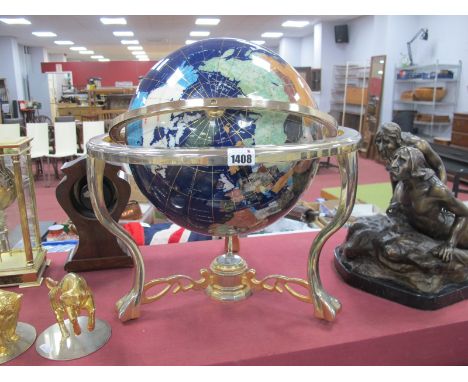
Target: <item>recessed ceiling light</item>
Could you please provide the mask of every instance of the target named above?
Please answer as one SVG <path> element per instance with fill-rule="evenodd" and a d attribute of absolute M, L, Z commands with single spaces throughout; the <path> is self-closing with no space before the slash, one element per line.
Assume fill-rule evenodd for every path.
<path fill-rule="evenodd" d="M 104 58 L 104 56 L 100 55 L 92 55 L 91 58 L 96 59 L 100 59 Z"/>
<path fill-rule="evenodd" d="M 208 31 L 191 31 L 190 34 L 191 37 L 205 37 L 210 35 L 210 32 Z"/>
<path fill-rule="evenodd" d="M 113 34 L 114 36 L 121 37 L 132 37 L 134 36 L 134 32 L 130 31 L 114 31 Z"/>
<path fill-rule="evenodd" d="M 59 45 L 74 45 L 74 42 L 67 40 L 58 40 L 53 42 L 56 44 Z"/>
<path fill-rule="evenodd" d="M 97 60 L 100 62 L 108 62 L 111 60 L 107 58 L 102 58 Z"/>
<path fill-rule="evenodd" d="M 283 36 L 283 33 L 281 32 L 266 32 L 262 34 L 261 37 L 268 38 L 279 38 Z"/>
<path fill-rule="evenodd" d="M 139 56 L 138 61 L 149 61 L 149 58 L 147 57 L 140 57 Z"/>
<path fill-rule="evenodd" d="M 186 40 L 185 43 L 187 45 L 197 42 L 199 40 Z"/>
<path fill-rule="evenodd" d="M 128 46 L 128 48 L 127 46 L 128 50 L 143 50 L 143 47 L 141 46 Z"/>
<path fill-rule="evenodd" d="M 31 22 L 24 18 L 0 18 L 0 21 L 4 22 L 4 23 L 12 25 L 13 24 L 20 24 L 27 25 L 31 24 Z"/>
<path fill-rule="evenodd" d="M 68 49 L 75 51 L 83 51 L 87 50 L 87 48 L 82 46 L 77 46 L 79 47 L 71 47 Z"/>
<path fill-rule="evenodd" d="M 135 45 L 139 44 L 139 41 L 137 40 L 121 40 L 121 43 L 125 45 L 130 45 L 134 44 Z"/>
<path fill-rule="evenodd" d="M 56 37 L 57 35 L 55 33 L 51 32 L 32 32 L 32 34 L 38 37 Z"/>
<path fill-rule="evenodd" d="M 199 18 L 194 22 L 198 25 L 218 25 L 220 21 L 220 19 L 218 18 Z"/>
<path fill-rule="evenodd" d="M 112 18 L 108 17 L 101 17 L 100 20 L 103 24 L 108 25 L 116 24 L 125 25 L 127 24 L 126 19 L 122 17 L 116 17 Z"/>
<path fill-rule="evenodd" d="M 262 45 L 266 43 L 265 42 L 264 40 L 251 40 L 251 42 L 258 45 Z"/>
<path fill-rule="evenodd" d="M 310 24 L 310 22 L 308 21 L 293 21 L 289 20 L 281 24 L 284 27 L 302 28 Z"/>
<path fill-rule="evenodd" d="M 83 51 L 79 51 L 79 54 L 88 55 L 93 55 L 95 52 L 91 50 L 85 50 Z"/>
<path fill-rule="evenodd" d="M 140 55 L 144 55 L 148 54 L 144 51 L 132 51 L 131 53 L 136 56 Z"/>

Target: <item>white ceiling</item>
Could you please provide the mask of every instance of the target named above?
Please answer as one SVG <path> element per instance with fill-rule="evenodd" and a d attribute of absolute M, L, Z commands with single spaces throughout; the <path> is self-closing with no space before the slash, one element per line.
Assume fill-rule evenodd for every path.
<path fill-rule="evenodd" d="M 35 47 L 44 47 L 52 54 L 66 54 L 69 60 L 93 60 L 89 57 L 70 50 L 68 46 L 61 46 L 54 44 L 54 40 L 72 40 L 76 46 L 83 46 L 94 51 L 96 55 L 102 55 L 112 60 L 133 60 L 134 56 L 130 52 L 125 45 L 121 44 L 120 39 L 138 39 L 151 60 L 158 60 L 183 45 L 187 39 L 197 39 L 189 36 L 189 31 L 211 31 L 210 37 L 232 37 L 250 40 L 266 40 L 265 46 L 274 49 L 279 46 L 279 39 L 268 39 L 260 37 L 263 32 L 283 32 L 285 37 L 305 37 L 313 34 L 313 25 L 321 21 L 331 21 L 341 23 L 359 16 L 330 15 L 324 16 L 218 16 L 221 20 L 217 26 L 203 26 L 195 25 L 195 19 L 199 16 L 161 16 L 125 16 L 128 25 L 105 25 L 100 22 L 100 16 L 57 16 L 22 16 L 30 21 L 32 25 L 10 25 L 0 22 L 0 36 L 8 36 L 15 37 L 20 44 Z M 286 20 L 306 20 L 311 23 L 305 28 L 285 28 L 280 26 Z M 46 38 L 40 38 L 31 34 L 35 31 L 48 31 L 56 33 L 58 37 Z M 112 31 L 129 30 L 134 32 L 134 37 L 115 37 Z M 1 17 L 16 17 L 10 15 Z"/>

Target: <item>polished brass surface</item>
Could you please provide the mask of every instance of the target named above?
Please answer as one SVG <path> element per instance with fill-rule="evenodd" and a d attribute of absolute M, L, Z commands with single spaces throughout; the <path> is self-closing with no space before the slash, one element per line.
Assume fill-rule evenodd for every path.
<path fill-rule="evenodd" d="M 314 313 L 317 318 L 323 319 L 329 321 L 333 321 L 338 313 L 341 309 L 341 303 L 334 297 L 329 295 L 325 290 L 322 285 L 319 272 L 319 261 L 321 252 L 323 247 L 326 242 L 338 229 L 342 227 L 351 214 L 354 204 L 358 177 L 357 156 L 356 152 L 337 156 L 339 166 L 341 181 L 341 190 L 338 208 L 332 221 L 320 231 L 313 242 L 309 253 L 308 264 L 308 280 L 312 302 L 314 306 Z"/>
<path fill-rule="evenodd" d="M 110 142 L 108 134 L 91 138 L 87 145 L 88 157 L 94 158 L 111 162 L 147 165 L 190 165 L 213 166 L 225 166 L 227 162 L 227 147 L 211 148 L 177 148 L 177 150 L 166 148 L 142 147 L 130 147 L 123 144 Z M 256 164 L 267 163 L 287 163 L 295 161 L 320 158 L 350 153 L 357 150 L 360 142 L 360 136 L 358 132 L 352 129 L 340 127 L 337 136 L 315 141 L 309 144 L 287 144 L 279 146 L 263 145 L 255 146 Z"/>
<path fill-rule="evenodd" d="M 116 303 L 116 307 L 119 319 L 125 321 L 138 318 L 140 315 L 140 307 L 143 291 L 145 275 L 144 262 L 140 251 L 137 245 L 128 232 L 120 225 L 113 220 L 106 206 L 103 189 L 103 184 L 105 161 L 96 159 L 88 154 L 87 161 L 87 176 L 92 206 L 96 217 L 102 225 L 117 237 L 133 259 L 134 266 L 133 273 L 133 282 L 132 289 Z"/>
<path fill-rule="evenodd" d="M 0 210 L 4 210 L 10 206 L 14 202 L 16 198 L 16 190 L 14 180 L 14 174 L 6 167 L 4 163 L 3 158 L 0 158 Z"/>
<path fill-rule="evenodd" d="M 73 331 L 71 322 L 68 319 L 64 321 L 64 325 L 70 333 L 70 337 L 63 338 L 61 334 L 61 329 L 58 324 L 52 325 L 39 335 L 36 341 L 35 347 L 38 354 L 45 358 L 58 361 L 63 361 L 77 359 L 88 355 L 98 350 L 107 343 L 111 335 L 111 328 L 108 323 L 100 319 L 96 319 L 94 331 L 89 331 L 86 327 L 87 317 L 81 316 L 77 318 L 78 325 L 84 328 L 80 335 L 76 335 Z"/>
<path fill-rule="evenodd" d="M 29 190 L 31 198 L 31 212 L 33 216 L 37 216 L 37 209 L 36 196 L 34 182 L 30 180 L 29 185 Z M 28 175 L 30 179 L 34 179 L 31 156 L 30 151 L 27 155 L 27 165 Z M 34 219 L 32 223 L 33 223 L 34 235 L 35 238 L 41 238 L 41 236 L 39 224 L 39 219 Z M 36 245 L 38 244 L 36 241 Z"/>
<path fill-rule="evenodd" d="M 173 295 L 174 294 L 191 290 L 203 290 L 207 288 L 210 282 L 211 274 L 209 270 L 205 269 L 200 269 L 201 279 L 196 280 L 188 276 L 182 275 L 174 275 L 164 278 L 154 279 L 145 284 L 143 290 L 142 304 L 147 304 L 159 300 L 172 290 Z M 155 294 L 148 296 L 148 292 L 150 289 L 163 284 L 163 288 Z"/>
<path fill-rule="evenodd" d="M 201 277 L 197 280 L 185 275 L 174 275 L 164 278 L 159 278 L 151 281 L 145 284 L 143 293 L 142 304 L 146 304 L 159 300 L 170 292 L 174 294 L 181 292 L 204 290 L 212 299 L 220 301 L 239 301 L 248 297 L 254 292 L 266 291 L 282 293 L 285 291 L 295 298 L 302 302 L 312 303 L 312 299 L 309 294 L 309 285 L 306 280 L 298 278 L 292 278 L 282 275 L 270 275 L 260 279 L 256 279 L 256 270 L 247 268 L 247 264 L 244 259 L 239 257 L 238 265 L 220 266 L 222 270 L 220 271 L 217 264 L 217 258 L 212 263 L 210 269 L 201 269 L 200 272 Z M 160 287 L 159 291 L 152 295 L 149 295 L 149 290 L 154 287 Z M 299 292 L 293 288 L 293 285 L 304 289 L 305 294 Z"/>
<path fill-rule="evenodd" d="M 87 327 L 88 331 L 93 331 L 95 327 L 95 308 L 93 294 L 83 277 L 73 273 L 69 273 L 59 282 L 55 281 L 50 278 L 46 278 L 46 284 L 49 289 L 49 299 L 61 332 L 62 337 L 66 338 L 70 337 L 70 333 L 65 324 L 65 317 L 67 314 L 73 328 L 73 331 L 76 336 L 80 335 L 82 331 L 78 321 L 78 317 L 81 311 L 85 310 L 88 316 Z"/>
<path fill-rule="evenodd" d="M 254 291 L 265 291 L 282 293 L 285 291 L 295 298 L 302 302 L 311 303 L 313 302 L 309 293 L 309 284 L 306 280 L 298 278 L 292 278 L 281 275 L 269 275 L 260 280 L 255 278 L 256 272 L 253 268 L 244 274 L 244 282 Z M 298 293 L 291 285 L 295 285 L 305 289 L 306 294 Z"/>
<path fill-rule="evenodd" d="M 14 179 L 14 175 L 5 165 L 3 157 L 0 157 L 0 254 L 6 252 L 10 251 L 10 246 L 8 238 L 8 232 L 5 213 L 4 210 L 8 208 L 16 199 L 16 191 Z M 4 153 L 3 149 L 0 149 L 0 154 Z M 2 261 L 1 254 L 0 256 L 0 262 Z"/>
<path fill-rule="evenodd" d="M 212 299 L 220 301 L 237 301 L 245 299 L 250 296 L 252 292 L 249 284 L 244 282 L 244 276 L 248 269 L 246 261 L 237 254 L 232 252 L 232 240 L 230 235 L 229 238 L 228 250 L 226 254 L 219 256 L 213 260 L 210 266 L 211 276 L 210 281 L 211 281 L 206 290 L 206 294 Z"/>
<path fill-rule="evenodd" d="M 30 238 L 30 233 L 28 219 L 28 214 L 24 192 L 23 185 L 23 178 L 20 160 L 19 156 L 16 155 L 12 157 L 15 174 L 15 183 L 17 191 L 18 205 L 20 214 L 21 226 L 22 234 L 23 238 Z M 29 267 L 34 265 L 34 261 L 32 248 L 30 240 L 24 240 L 24 251 L 26 258 L 26 263 Z"/>
<path fill-rule="evenodd" d="M 175 292 L 204 289 L 212 282 L 213 277 L 212 270 L 202 270 L 201 278 L 197 280 L 181 275 L 176 275 L 151 281 L 145 285 L 144 262 L 139 248 L 124 229 L 111 219 L 105 205 L 102 189 L 105 161 L 134 164 L 181 165 L 203 165 L 208 166 L 227 165 L 227 148 L 180 148 L 176 150 L 139 147 L 131 147 L 110 141 L 109 136 L 103 135 L 91 139 L 87 145 L 88 157 L 87 162 L 88 182 L 93 209 L 99 221 L 120 240 L 134 261 L 133 282 L 131 290 L 116 303 L 119 320 L 125 321 L 139 317 L 141 304 L 158 300 L 174 288 Z M 351 213 L 354 202 L 357 183 L 357 157 L 356 152 L 361 138 L 357 131 L 341 127 L 334 136 L 308 144 L 288 144 L 280 146 L 256 146 L 256 163 L 279 163 L 332 156 L 337 156 L 340 169 L 342 191 L 337 213 L 331 224 L 321 231 L 314 241 L 310 250 L 307 268 L 309 273 L 307 281 L 274 274 L 258 281 L 247 269 L 242 281 L 251 289 L 274 290 L 285 290 L 293 296 L 302 301 L 309 302 L 306 295 L 294 291 L 290 285 L 306 287 L 315 311 L 316 317 L 330 321 L 334 319 L 341 306 L 337 299 L 328 295 L 321 283 L 318 264 L 321 251 L 325 243 L 345 222 Z M 141 118 L 147 110 L 137 109 L 117 118 L 113 122 L 115 128 Z M 150 288 L 163 285 L 163 290 L 152 296 L 144 297 Z M 148 106 L 155 115 L 161 112 L 163 104 Z M 322 118 L 324 114 L 313 112 L 314 117 Z M 171 103 L 170 108 L 164 112 L 172 111 L 175 105 Z M 122 142 L 119 131 L 116 138 Z M 336 122 L 330 122 L 328 126 L 335 126 Z M 199 109 L 201 105 L 193 105 L 195 109 Z M 327 121 L 332 118 L 325 114 Z"/>
<path fill-rule="evenodd" d="M 36 338 L 36 331 L 31 325 L 20 322 L 18 322 L 18 318 L 21 306 L 22 297 L 23 295 L 8 291 L 0 290 L 0 364 L 4 363 L 20 355 L 30 347 Z"/>
<path fill-rule="evenodd" d="M 46 250 L 41 247 L 35 247 L 33 250 L 34 264 L 30 266 L 26 264 L 24 253 L 24 249 L 13 249 L 8 252 L 3 254 L 3 260 L 0 267 L 0 286 L 5 287 L 19 285 L 19 288 L 35 286 L 40 286 L 42 282 L 42 277 L 44 272 L 50 261 L 46 257 Z"/>
<path fill-rule="evenodd" d="M 0 285 L 5 286 L 19 285 L 23 287 L 40 285 L 43 273 L 46 267 L 46 251 L 42 248 L 37 213 L 34 185 L 34 180 L 31 163 L 30 151 L 32 138 L 23 137 L 13 141 L 0 142 L 0 162 L 5 171 L 0 171 L 4 177 L 11 178 L 8 182 L 14 182 L 14 187 L 17 199 L 17 206 L 20 218 L 22 239 L 19 245 L 11 249 L 7 239 L 5 215 L 1 213 L 0 220 L 0 272 Z"/>
<path fill-rule="evenodd" d="M 114 142 L 123 144 L 125 141 L 123 130 L 126 125 L 132 122 L 153 116 L 176 112 L 186 112 L 203 110 L 209 113 L 219 113 L 226 109 L 255 110 L 265 110 L 277 112 L 283 112 L 303 117 L 310 118 L 324 125 L 326 138 L 335 136 L 338 127 L 335 119 L 327 114 L 317 109 L 297 104 L 268 100 L 262 100 L 246 98 L 203 98 L 201 99 L 195 99 L 181 100 L 150 105 L 123 113 L 112 120 L 112 125 L 108 135 Z"/>
<path fill-rule="evenodd" d="M 0 357 L 6 356 L 10 354 L 12 350 L 12 345 L 19 340 L 19 336 L 17 335 L 16 330 L 22 297 L 23 295 L 12 292 L 0 290 Z"/>

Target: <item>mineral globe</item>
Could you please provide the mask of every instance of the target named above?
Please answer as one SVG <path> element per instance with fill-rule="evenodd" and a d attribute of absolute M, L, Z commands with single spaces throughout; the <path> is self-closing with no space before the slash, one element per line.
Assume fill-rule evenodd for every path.
<path fill-rule="evenodd" d="M 225 166 L 130 165 L 137 185 L 145 196 L 171 221 L 190 230 L 204 234 L 222 236 L 248 233 L 262 229 L 286 214 L 295 204 L 302 193 L 306 190 L 318 167 L 318 161 L 309 159 L 285 163 L 265 163 Z M 130 106 L 131 110 L 154 104 L 193 99 L 224 98 L 245 98 L 290 103 L 317 108 L 307 84 L 293 68 L 274 52 L 244 40 L 223 38 L 203 40 L 183 47 L 158 62 L 141 81 Z M 309 143 L 322 138 L 322 129 L 311 118 L 265 109 L 246 109 L 227 108 L 213 113 L 205 110 L 177 111 L 145 118 L 131 123 L 125 129 L 125 137 L 127 145 L 172 149 L 185 148 L 236 147 L 253 148 L 266 145 L 285 145 Z"/>

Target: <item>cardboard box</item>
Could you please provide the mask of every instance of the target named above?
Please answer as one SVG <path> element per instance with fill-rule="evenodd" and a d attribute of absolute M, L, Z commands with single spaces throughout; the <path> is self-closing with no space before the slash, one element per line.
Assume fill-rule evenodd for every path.
<path fill-rule="evenodd" d="M 353 86 L 347 86 L 346 91 L 346 103 L 356 105 L 361 105 L 361 101 L 363 105 L 367 105 L 368 91 L 368 89 L 366 88 L 357 87 Z"/>

